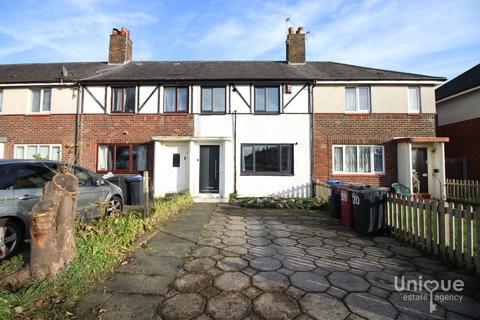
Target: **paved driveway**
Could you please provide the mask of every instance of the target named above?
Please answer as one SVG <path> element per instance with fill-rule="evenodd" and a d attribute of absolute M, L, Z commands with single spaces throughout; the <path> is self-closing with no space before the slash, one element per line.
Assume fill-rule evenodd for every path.
<path fill-rule="evenodd" d="M 177 274 L 156 310 L 156 318 L 171 319 L 246 319 L 363 319 L 410 319 L 440 318 L 459 319 L 480 317 L 480 291 L 479 278 L 472 274 L 452 269 L 433 258 L 424 256 L 415 249 L 403 246 L 398 242 L 388 237 L 361 237 L 344 227 L 325 213 L 310 214 L 290 212 L 285 210 L 247 209 L 229 205 L 219 205 L 203 231 L 196 247 Z M 428 300 L 415 300 L 429 296 L 394 291 L 394 276 L 418 280 L 421 275 L 423 281 L 439 279 L 461 279 L 466 283 L 461 302 L 447 301 L 436 303 L 436 311 L 430 313 Z M 441 295 L 458 299 L 456 295 Z"/>

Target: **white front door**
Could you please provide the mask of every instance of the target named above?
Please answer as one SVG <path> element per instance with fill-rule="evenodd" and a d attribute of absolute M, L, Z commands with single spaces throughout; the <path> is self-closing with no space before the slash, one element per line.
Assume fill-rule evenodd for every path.
<path fill-rule="evenodd" d="M 157 177 L 162 185 L 162 189 L 167 193 L 179 193 L 188 190 L 188 181 L 187 177 L 188 173 L 188 149 L 187 145 L 166 145 L 162 150 L 162 159 L 163 175 Z"/>

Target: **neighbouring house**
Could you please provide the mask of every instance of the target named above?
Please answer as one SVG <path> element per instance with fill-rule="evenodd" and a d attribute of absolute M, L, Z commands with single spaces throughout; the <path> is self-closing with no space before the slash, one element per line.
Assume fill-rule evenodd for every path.
<path fill-rule="evenodd" d="M 286 42 L 286 61 L 132 61 L 132 43 L 129 30 L 113 30 L 110 41 L 108 62 L 60 63 L 0 65 L 0 156 L 7 158 L 32 158 L 38 155 L 52 159 L 68 158 L 67 146 L 78 149 L 77 163 L 97 173 L 136 174 L 148 170 L 152 179 L 151 186 L 157 196 L 189 190 L 197 200 L 225 200 L 232 192 L 242 196 L 264 196 L 309 197 L 312 193 L 312 181 L 334 179 L 389 186 L 392 182 L 400 182 L 412 190 L 440 198 L 443 194 L 444 173 L 443 144 L 447 140 L 435 136 L 435 108 L 433 87 L 442 82 L 443 78 L 375 69 L 330 62 L 307 62 L 305 58 L 305 35 L 301 27 L 296 32 L 290 27 Z"/>
<path fill-rule="evenodd" d="M 450 142 L 446 147 L 446 174 L 448 179 L 469 179 L 480 180 L 480 136 L 477 131 L 480 127 L 480 64 L 477 65 L 436 89 L 436 104 L 438 116 L 438 121 L 437 134 L 451 138 Z"/>

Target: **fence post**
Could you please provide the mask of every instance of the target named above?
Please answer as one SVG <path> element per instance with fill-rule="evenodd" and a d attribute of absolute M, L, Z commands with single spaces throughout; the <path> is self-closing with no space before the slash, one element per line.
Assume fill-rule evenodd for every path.
<path fill-rule="evenodd" d="M 464 210 L 462 205 L 460 205 L 455 209 L 454 214 L 455 214 L 454 219 L 456 231 L 456 239 L 455 246 L 456 256 L 456 260 L 459 266 L 462 266 L 463 264 L 464 240 L 463 235 L 464 228 L 463 230 L 463 224 Z"/>
<path fill-rule="evenodd" d="M 418 222 L 419 220 L 419 231 L 418 240 L 421 248 L 424 249 L 425 249 L 424 223 L 425 213 L 425 202 L 423 199 L 417 204 L 419 204 L 418 208 L 420 209 L 418 210 L 417 210 L 419 217 Z"/>
<path fill-rule="evenodd" d="M 473 229 L 472 218 L 473 210 L 472 206 L 468 206 L 465 213 L 466 228 L 467 234 L 466 252 L 464 256 L 465 258 L 465 262 L 466 266 L 468 269 L 472 269 L 472 265 L 473 243 L 473 234 L 474 230 Z"/>
<path fill-rule="evenodd" d="M 446 233 L 445 226 L 446 228 L 445 219 L 445 203 L 442 201 L 438 203 L 437 218 L 438 238 L 439 252 L 442 258 L 445 258 L 446 256 L 445 248 L 446 244 Z"/>
<path fill-rule="evenodd" d="M 455 248 L 455 227 L 454 210 L 453 203 L 448 203 L 447 213 L 448 213 L 447 219 L 448 231 L 448 236 L 447 240 L 448 244 L 448 255 L 452 262 L 456 261 L 455 260 L 454 252 Z"/>
<path fill-rule="evenodd" d="M 426 222 L 426 243 L 427 249 L 429 253 L 432 253 L 432 229 L 436 230 L 436 228 L 433 228 L 432 224 L 432 208 L 433 203 L 430 200 L 426 202 L 426 213 L 427 217 Z M 435 242 L 434 242 L 436 245 L 436 234 L 435 237 Z M 435 209 L 436 212 L 436 207 L 437 206 L 433 206 Z"/>
<path fill-rule="evenodd" d="M 476 254 L 475 258 L 476 270 L 479 275 L 480 273 L 480 236 L 477 235 L 480 235 L 480 207 L 477 207 L 475 214 L 475 219 L 477 239 L 476 248 Z"/>

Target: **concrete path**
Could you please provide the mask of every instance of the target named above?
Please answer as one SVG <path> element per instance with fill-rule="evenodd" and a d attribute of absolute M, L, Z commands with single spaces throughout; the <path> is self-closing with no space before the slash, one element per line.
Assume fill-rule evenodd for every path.
<path fill-rule="evenodd" d="M 166 293 L 169 285 L 184 262 L 183 258 L 188 255 L 198 239 L 204 225 L 208 223 L 215 207 L 215 204 L 195 204 L 178 218 L 164 227 L 145 245 L 136 251 L 131 260 L 118 268 L 112 278 L 98 285 L 89 293 L 81 299 L 77 305 L 75 314 L 82 319 L 152 319 L 159 304 L 163 301 L 163 297 Z"/>
<path fill-rule="evenodd" d="M 106 291 L 97 290 L 86 296 L 78 306 L 79 318 L 128 319 L 305 319 L 465 319 L 480 318 L 480 279 L 477 275 L 454 269 L 431 257 L 426 256 L 416 249 L 408 247 L 389 237 L 363 237 L 348 229 L 324 212 L 297 212 L 289 210 L 247 209 L 221 203 L 209 219 L 213 207 L 208 205 L 196 205 L 155 237 L 145 247 L 136 253 L 133 261 L 121 267 L 112 279 L 102 285 Z M 399 292 L 394 288 L 395 276 L 409 280 L 451 280 L 460 279 L 466 284 L 463 292 L 436 292 L 437 297 L 462 297 L 461 301 L 435 301 L 436 311 L 430 312 L 428 294 L 425 288 Z M 201 236 L 191 254 L 182 260 L 197 239 L 199 231 L 205 223 Z"/>

